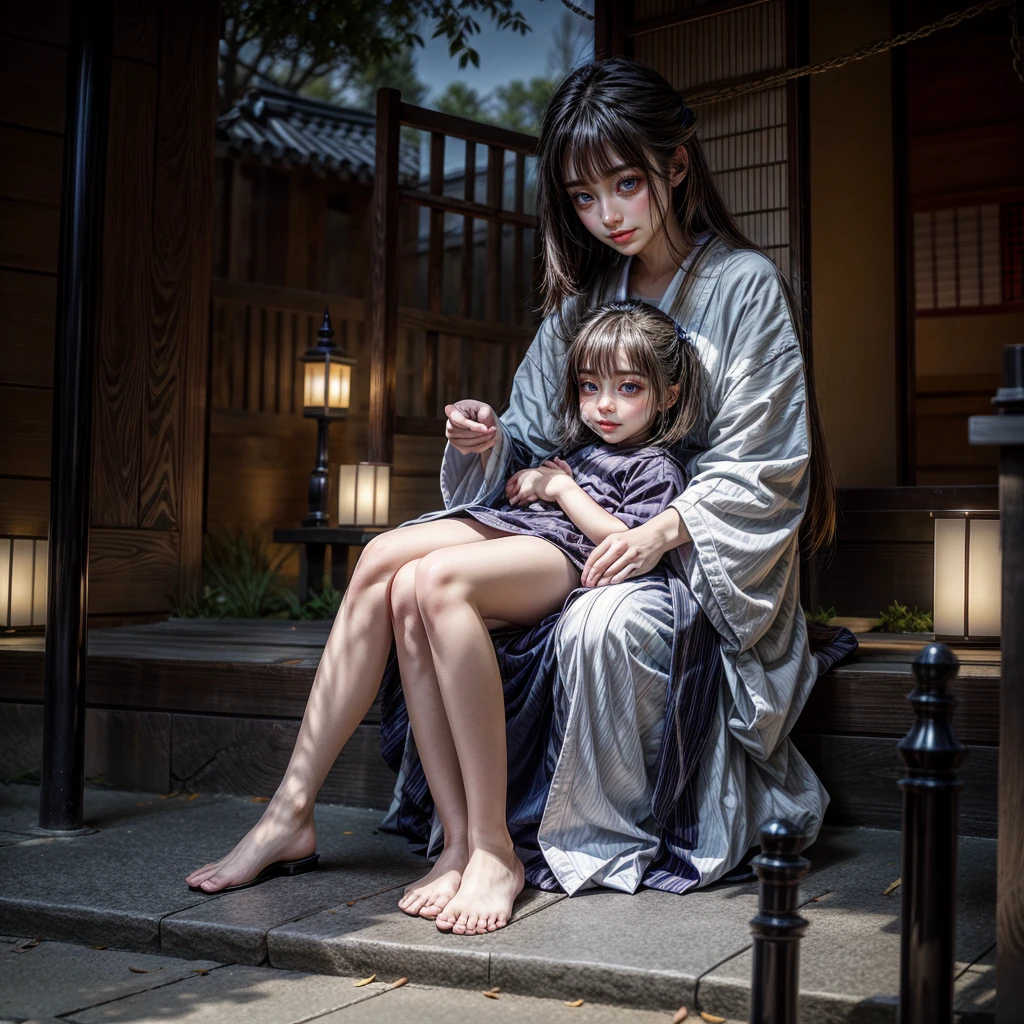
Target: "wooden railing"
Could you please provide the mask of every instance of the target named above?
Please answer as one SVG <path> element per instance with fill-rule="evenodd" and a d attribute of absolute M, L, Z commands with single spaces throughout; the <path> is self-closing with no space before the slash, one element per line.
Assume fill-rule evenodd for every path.
<path fill-rule="evenodd" d="M 398 90 L 380 89 L 377 95 L 377 140 L 374 197 L 373 276 L 371 297 L 369 458 L 374 461 L 392 462 L 394 433 L 438 433 L 443 426 L 440 376 L 439 347 L 441 337 L 457 339 L 462 380 L 467 379 L 474 345 L 500 346 L 488 384 L 496 386 L 497 398 L 469 394 L 498 404 L 507 397 L 514 372 L 535 329 L 524 321 L 524 302 L 529 289 L 524 270 L 524 235 L 535 228 L 535 217 L 525 212 L 526 159 L 535 153 L 537 141 L 534 137 L 402 103 Z M 399 209 L 402 205 L 430 209 L 425 310 L 399 306 L 396 297 L 400 292 Z M 425 340 L 419 377 L 421 417 L 396 416 L 399 334 L 400 328 L 423 332 Z M 404 126 L 431 133 L 428 190 L 400 187 L 398 169 L 400 130 Z M 442 312 L 444 253 L 444 215 L 463 216 L 462 249 L 458 315 Z M 475 219 L 487 222 L 484 320 L 473 318 L 474 272 L 472 257 Z M 465 145 L 464 199 L 444 194 L 446 137 L 462 140 Z M 512 230 L 511 296 L 509 322 L 501 322 L 502 236 L 505 226 Z M 476 201 L 476 146 L 487 146 L 486 203 Z M 505 151 L 515 153 L 512 209 L 504 209 Z"/>
<path fill-rule="evenodd" d="M 214 279 L 212 293 L 212 361 L 210 381 L 212 407 L 266 413 L 296 413 L 302 410 L 302 376 L 299 358 L 305 349 L 314 343 L 325 305 L 330 308 L 336 343 L 357 358 L 365 352 L 365 304 L 362 299 L 302 290 Z"/>

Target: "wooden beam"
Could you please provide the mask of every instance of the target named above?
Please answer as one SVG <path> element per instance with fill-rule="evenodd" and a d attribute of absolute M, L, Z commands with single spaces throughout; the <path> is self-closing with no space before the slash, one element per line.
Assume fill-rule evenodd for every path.
<path fill-rule="evenodd" d="M 467 337 L 496 344 L 507 344 L 512 345 L 532 339 L 535 333 L 533 328 L 479 320 L 442 313 L 436 313 L 412 307 L 399 307 L 397 311 L 397 327 L 418 330 L 435 330 L 443 334 Z"/>
<path fill-rule="evenodd" d="M 215 301 L 247 306 L 259 307 L 322 316 L 324 305 L 329 304 L 333 320 L 362 320 L 365 314 L 365 303 L 359 299 L 338 294 L 227 280 L 220 278 L 213 278 L 212 295 Z"/>
<path fill-rule="evenodd" d="M 407 104 L 401 104 L 399 116 L 403 125 L 433 133 L 438 133 L 487 146 L 495 145 L 529 155 L 534 154 L 539 140 L 530 135 Z"/>
<path fill-rule="evenodd" d="M 373 274 L 371 290 L 369 461 L 391 463 L 393 456 L 393 434 L 396 405 L 397 306 L 398 272 L 398 167 L 402 106 L 398 89 L 380 89 L 377 95 L 376 120 L 376 156 L 373 201 Z"/>
<path fill-rule="evenodd" d="M 463 216 L 471 216 L 494 223 L 516 225 L 532 229 L 536 224 L 536 218 L 531 215 L 502 209 L 489 203 L 483 204 L 459 199 L 455 197 L 436 195 L 413 189 L 399 189 L 399 197 L 402 202 L 425 206 L 432 209 Z"/>

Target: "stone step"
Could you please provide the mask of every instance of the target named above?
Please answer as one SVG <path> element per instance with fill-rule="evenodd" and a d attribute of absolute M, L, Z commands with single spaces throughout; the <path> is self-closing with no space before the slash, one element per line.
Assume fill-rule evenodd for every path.
<path fill-rule="evenodd" d="M 405 977 L 418 984 L 480 990 L 497 985 L 510 995 L 541 996 L 660 1012 L 686 1006 L 742 1021 L 749 996 L 749 921 L 756 911 L 756 885 L 713 887 L 679 896 L 648 890 L 631 895 L 596 889 L 572 897 L 529 890 L 519 899 L 512 924 L 496 933 L 468 938 L 442 934 L 428 922 L 403 915 L 395 905 L 402 886 L 423 874 L 428 864 L 403 839 L 380 832 L 375 811 L 321 805 L 317 811 L 322 870 L 219 897 L 190 892 L 182 881 L 187 871 L 225 852 L 258 819 L 262 805 L 225 795 L 170 799 L 90 789 L 86 816 L 100 831 L 71 841 L 28 837 L 39 792 L 28 786 L 7 786 L 0 795 L 0 931 L 159 954 L 331 975 Z M 899 890 L 884 894 L 899 874 L 899 834 L 880 830 L 827 828 L 809 853 L 813 866 L 799 893 L 810 926 L 801 946 L 801 1022 L 894 1021 L 898 974 Z M 995 940 L 995 843 L 985 839 L 961 839 L 957 932 L 959 1005 L 988 1019 L 994 982 L 991 954 Z"/>

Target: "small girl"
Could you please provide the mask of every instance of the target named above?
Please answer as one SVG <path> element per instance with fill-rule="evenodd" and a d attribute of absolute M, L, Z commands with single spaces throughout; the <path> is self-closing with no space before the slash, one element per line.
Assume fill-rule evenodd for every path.
<path fill-rule="evenodd" d="M 592 549 L 610 534 L 630 529 L 663 511 L 687 484 L 686 470 L 667 450 L 689 434 L 701 410 L 704 371 L 693 346 L 666 312 L 632 299 L 602 305 L 584 316 L 568 349 L 562 399 L 559 453 L 538 466 L 519 469 L 506 483 L 507 502 L 498 507 L 471 505 L 446 518 L 484 531 L 484 545 L 452 546 L 434 551 L 431 570 L 415 569 L 414 598 L 403 600 L 403 569 L 396 575 L 391 600 L 397 656 L 406 707 L 426 781 L 444 834 L 444 849 L 430 874 L 408 888 L 399 904 L 407 913 L 435 919 L 439 929 L 476 934 L 504 926 L 523 883 L 523 868 L 514 851 L 505 820 L 506 760 L 502 696 L 493 649 L 479 650 L 477 663 L 467 657 L 461 681 L 440 678 L 456 665 L 460 644 L 475 645 L 473 619 L 484 627 L 531 626 L 562 607 L 569 594 L 580 587 L 580 574 Z M 437 530 L 434 521 L 397 531 Z M 628 562 L 617 571 L 624 578 L 633 566 Z"/>
<path fill-rule="evenodd" d="M 580 571 L 594 547 L 610 533 L 630 528 L 661 512 L 686 486 L 684 467 L 669 453 L 691 431 L 700 411 L 703 371 L 693 346 L 669 315 L 640 300 L 610 302 L 589 312 L 580 323 L 568 351 L 561 409 L 560 451 L 538 467 L 520 469 L 506 482 L 507 503 L 498 508 L 473 504 L 458 513 L 501 531 L 540 537 L 556 545 Z M 609 521 L 610 514 L 623 525 Z M 628 575 L 625 565 L 618 575 Z"/>

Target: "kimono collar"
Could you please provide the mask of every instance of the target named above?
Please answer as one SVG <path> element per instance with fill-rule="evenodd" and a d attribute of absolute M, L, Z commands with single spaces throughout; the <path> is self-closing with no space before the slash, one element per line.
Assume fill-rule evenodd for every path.
<path fill-rule="evenodd" d="M 694 247 L 684 260 L 668 285 L 663 296 L 657 305 L 660 310 L 668 312 L 671 308 L 684 279 L 698 252 L 699 248 L 711 238 L 711 232 L 705 232 L 696 239 Z M 632 262 L 635 257 L 631 257 L 624 266 L 615 297 L 620 300 L 627 299 L 629 292 L 629 275 Z"/>

